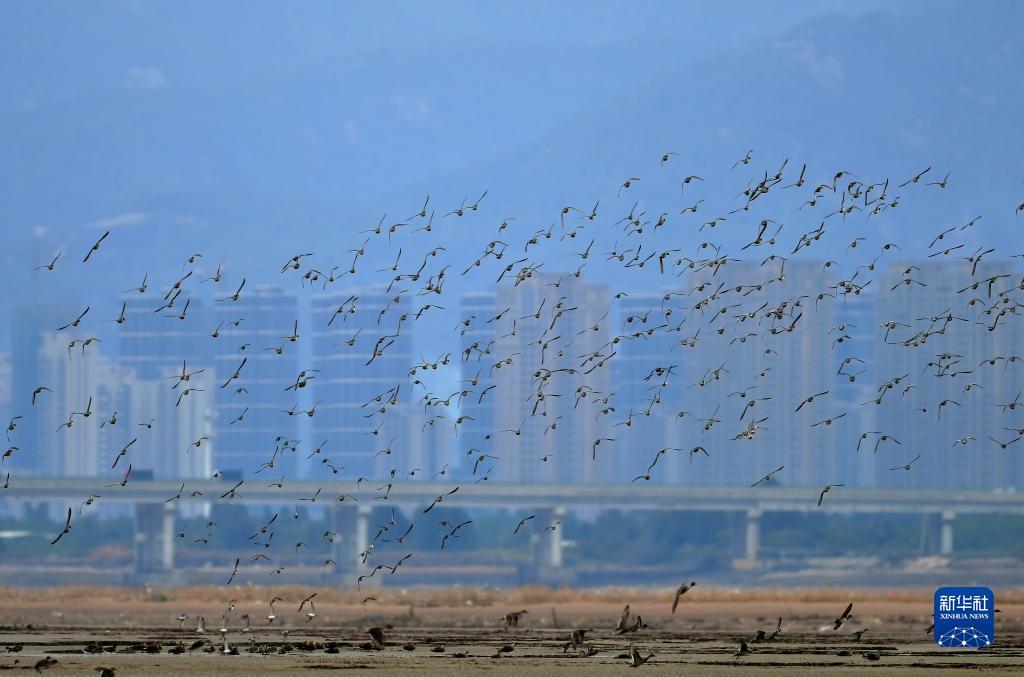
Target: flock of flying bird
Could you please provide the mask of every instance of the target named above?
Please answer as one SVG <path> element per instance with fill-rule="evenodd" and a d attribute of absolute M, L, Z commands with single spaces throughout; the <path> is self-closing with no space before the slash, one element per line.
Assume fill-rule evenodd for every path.
<path fill-rule="evenodd" d="M 742 331 L 731 342 L 758 335 L 784 342 L 817 304 L 861 294 L 874 281 L 870 276 L 879 258 L 900 247 L 891 241 L 880 244 L 870 265 L 861 265 L 814 298 L 791 298 L 774 305 L 757 303 L 759 293 L 785 279 L 785 261 L 813 249 L 826 237 L 848 238 L 847 254 L 865 250 L 871 235 L 848 236 L 858 218 L 869 220 L 897 209 L 917 191 L 945 191 L 951 179 L 927 168 L 896 181 L 861 179 L 847 170 L 828 172 L 826 180 L 811 181 L 806 163 L 794 172 L 788 160 L 750 174 L 756 155 L 750 150 L 732 166 L 732 173 L 744 172 L 746 184 L 732 208 L 705 220 L 705 199 L 693 196 L 706 179 L 683 171 L 677 180 L 682 201 L 673 209 L 650 214 L 628 196 L 642 177 L 630 176 L 617 187 L 618 206 L 560 207 L 549 227 L 519 232 L 512 217 L 500 219 L 479 254 L 462 261 L 446 261 L 445 227 L 485 208 L 488 192 L 435 213 L 430 196 L 407 218 L 391 222 L 386 215 L 362 235 L 362 244 L 351 250 L 348 265 L 317 266 L 314 252 L 301 251 L 284 257 L 280 272 L 304 288 L 322 290 L 355 276 L 369 250 L 398 248 L 392 263 L 371 273 L 390 300 L 376 318 L 382 334 L 370 346 L 356 330 L 344 343 L 344 349 L 363 352 L 367 371 L 393 346 L 407 323 L 431 320 L 452 279 L 490 269 L 494 283 L 518 286 L 541 276 L 544 262 L 539 253 L 546 245 L 572 247 L 567 253 L 579 266 L 551 283 L 555 294 L 562 281 L 581 278 L 585 266 L 598 256 L 598 238 L 616 240 L 604 262 L 627 272 L 645 268 L 666 276 L 703 275 L 703 281 L 681 294 L 666 294 L 659 319 L 638 318 L 632 329 L 574 365 L 549 368 L 552 353 L 563 359 L 572 338 L 560 335 L 567 318 L 580 310 L 561 299 L 513 321 L 513 334 L 522 322 L 544 328 L 535 344 L 543 366 L 534 373 L 529 398 L 533 412 L 554 429 L 559 421 L 548 419 L 547 403 L 558 397 L 592 402 L 603 416 L 614 416 L 614 393 L 598 392 L 588 385 L 587 375 L 610 367 L 620 341 L 671 333 L 681 350 L 724 336 L 728 328 Z M 991 259 L 996 248 L 979 248 L 970 255 L 956 237 L 975 228 L 981 217 L 939 230 L 927 248 L 931 258 L 963 259 L 974 280 L 951 303 L 971 297 L 965 308 L 983 304 L 975 320 L 995 332 L 1021 308 L 1014 295 L 1024 284 L 1005 274 L 975 278 L 983 258 Z M 766 252 L 762 265 L 773 273 L 760 283 L 731 288 L 714 281 L 719 272 L 737 260 L 712 241 L 695 242 L 694 238 L 727 227 L 752 235 L 740 252 Z M 483 401 L 497 385 L 478 389 L 479 377 L 462 380 L 463 387 L 448 395 L 433 393 L 420 376 L 459 366 L 449 353 L 417 364 L 408 374 L 413 387 L 424 391 L 418 402 L 428 411 L 448 412 L 467 397 Z M 190 285 L 199 279 L 202 254 L 197 251 L 184 261 L 184 272 L 169 279 L 154 313 L 166 315 L 168 323 L 188 318 Z M 933 318 L 926 328 L 903 335 L 910 325 L 894 320 L 883 324 L 887 343 L 890 333 L 901 334 L 898 342 L 909 349 L 925 347 L 930 337 L 960 331 L 962 317 L 951 309 Z M 752 216 L 771 195 L 794 195 L 801 219 L 812 213 L 815 226 L 793 235 L 773 218 Z M 53 330 L 70 338 L 66 348 L 70 360 L 102 339 L 80 334 L 96 316 L 91 304 Z M 405 383 L 396 383 L 365 402 L 366 419 L 377 436 L 382 419 L 402 401 Z M 489 366 L 491 373 L 516 362 L 518 355 L 495 355 L 493 344 L 475 342 L 462 350 L 461 363 Z M 378 542 L 403 542 L 416 523 L 400 526 L 394 512 L 358 556 L 368 567 Z M 96 412 L 91 398 L 69 414 L 60 429 L 91 424 L 117 426 L 117 412 Z M 231 305 L 246 296 L 246 277 L 229 282 L 220 266 L 199 284 L 227 285 L 216 303 Z M 660 404 L 660 394 L 672 386 L 679 365 L 663 365 L 648 373 L 652 394 L 646 416 Z M 116 238 L 108 229 L 72 265 L 95 266 Z M 205 369 L 190 369 L 186 360 L 172 382 L 179 404 L 195 390 L 190 380 Z M 251 561 L 266 560 L 277 514 L 249 538 L 258 548 Z M 247 356 L 217 384 L 244 398 Z M 932 363 L 939 377 L 966 375 L 956 354 L 942 353 Z M 125 487 L 131 479 L 133 438 L 113 455 L 111 469 L 128 456 L 125 471 L 109 488 Z M 632 481 L 649 480 L 660 457 L 673 452 L 710 456 L 704 445 L 660 449 L 645 473 Z M 358 291 L 337 306 L 326 325 L 344 322 L 361 308 Z M 461 337 L 474 327 L 509 320 L 507 308 L 493 317 L 469 316 L 454 328 Z M 598 462 L 598 450 L 617 443 L 617 438 L 600 436 L 583 449 L 567 450 Z M 297 453 L 300 442 L 279 435 L 265 469 L 286 453 Z M 284 390 L 295 394 L 317 378 L 317 370 L 302 369 Z M 829 399 L 830 390 L 820 390 L 792 403 L 795 413 Z M 9 420 L 4 461 L 20 450 L 15 441 L 21 414 Z M 377 498 L 385 501 L 398 478 L 421 471 L 392 468 Z M 671 172 L 686 161 L 684 154 L 664 152 L 656 171 Z M 500 461 L 489 449 L 468 450 L 474 477 L 484 461 Z M 14 401 L 35 404 L 53 390 L 41 383 L 29 394 L 14 393 Z M 279 345 L 266 348 L 278 355 L 301 338 L 297 319 Z M 387 569 L 392 575 L 413 555 L 409 552 L 392 564 L 377 564 L 359 582 Z M 893 288 L 925 286 L 910 265 Z M 885 432 L 864 432 L 857 443 L 872 443 L 900 442 Z M 706 373 L 698 386 L 725 380 L 730 372 L 725 364 Z M 243 478 L 218 497 L 224 502 L 237 498 L 253 478 Z M 58 274 L 66 261 L 59 251 L 38 274 Z M 753 418 L 735 439 L 752 439 L 766 419 Z M 62 529 L 50 543 L 55 546 L 72 530 L 73 511 L 70 506 Z M 447 530 L 439 547 L 471 525 L 441 523 Z M 395 313 L 397 305 L 412 297 L 422 299 L 416 312 Z M 436 499 L 418 515 L 422 519 L 460 488 L 456 486 Z M 750 483 L 753 488 L 771 481 L 786 469 L 784 464 Z M 901 385 L 907 375 L 893 375 L 879 388 L 882 393 Z M 829 492 L 845 483 L 829 482 L 816 494 L 819 507 Z M 148 274 L 128 294 L 146 294 L 152 285 Z M 314 594 L 301 602 L 309 621 L 315 617 Z M 721 422 L 714 413 L 701 421 L 704 433 Z M 117 300 L 121 311 L 108 321 L 125 325 L 125 301 Z M 961 404 L 945 399 L 937 407 L 938 416 Z M 553 383 L 578 382 L 576 389 L 553 392 Z M 740 419 L 767 397 L 749 398 Z M 1004 449 L 1022 438 L 1024 428 L 1014 427 L 1017 437 L 1007 442 L 995 441 Z M 823 265 L 834 272 L 853 265 L 829 260 Z M 471 417 L 452 414 L 456 432 Z M 232 584 L 243 558 L 239 555 L 226 582 Z M 303 411 L 293 407 L 288 415 L 317 415 L 316 407 Z M 662 250 L 656 243 L 668 236 L 678 245 Z M 672 604 L 674 610 L 691 583 L 680 587 Z M 910 471 L 921 455 L 892 469 Z M 849 356 L 839 368 L 843 370 L 864 361 Z M 992 358 L 1007 365 L 1022 359 L 1014 355 Z M 246 425 L 247 407 L 230 424 Z M 1024 408 L 1019 395 L 1003 411 Z M 673 306 L 675 296 L 689 296 L 689 305 Z M 814 423 L 828 427 L 846 412 Z M 513 526 L 516 534 L 534 517 L 530 515 Z M 91 493 L 81 507 L 92 505 L 102 497 Z M 223 324 L 211 329 L 211 340 L 218 340 Z M 169 503 L 188 495 L 184 484 Z M 954 443 L 967 446 L 975 438 L 967 436 Z M 448 465 L 436 469 L 435 477 L 448 474 Z M 370 633 L 373 644 L 383 646 L 383 638 Z M 300 500 L 316 503 L 321 491 Z M 377 454 L 391 455 L 393 441 Z M 493 434 L 521 434 L 521 427 Z M 162 420 L 138 424 L 150 430 Z M 633 651 L 636 666 L 646 661 Z M 849 615 L 849 610 L 836 621 L 838 627 Z M 267 620 L 274 621 L 274 599 Z M 344 501 L 355 497 L 343 495 L 330 500 Z M 644 627 L 638 616 L 633 631 Z M 487 480 L 489 469 L 474 480 Z M 2 487 L 12 485 L 9 472 Z M 306 458 L 321 455 L 318 447 Z"/>

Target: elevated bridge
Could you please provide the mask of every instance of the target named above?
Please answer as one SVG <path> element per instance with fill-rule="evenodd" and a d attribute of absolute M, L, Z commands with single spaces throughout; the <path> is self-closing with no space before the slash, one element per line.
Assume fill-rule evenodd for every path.
<path fill-rule="evenodd" d="M 23 476 L 0 493 L 0 500 L 65 503 L 74 507 L 91 494 L 101 495 L 103 502 L 133 503 L 135 519 L 135 571 L 140 574 L 166 572 L 174 569 L 175 523 L 178 503 L 193 502 L 275 506 L 320 505 L 331 511 L 334 529 L 339 535 L 333 551 L 337 572 L 350 578 L 365 569 L 359 556 L 368 546 L 370 509 L 384 505 L 413 509 L 425 507 L 442 494 L 444 507 L 522 509 L 537 515 L 538 523 L 549 523 L 570 509 L 737 512 L 741 521 L 744 556 L 735 563 L 742 568 L 754 568 L 758 563 L 761 518 L 767 513 L 788 512 L 921 514 L 933 527 L 937 554 L 951 555 L 954 548 L 953 524 L 957 514 L 1024 514 L 1024 493 L 965 490 L 926 490 L 835 488 L 819 508 L 817 488 L 651 485 L 526 485 L 491 483 L 467 484 L 406 481 L 392 486 L 386 501 L 380 499 L 382 482 L 288 481 L 280 488 L 256 479 L 247 479 L 231 494 L 224 496 L 237 481 L 197 479 L 132 479 L 124 486 L 107 487 L 109 480 L 90 477 L 83 478 Z M 562 567 L 563 528 L 547 531 L 534 542 L 534 559 L 539 578 L 550 577 Z M 181 501 L 167 501 L 178 494 L 184 483 Z M 319 488 L 316 502 L 301 501 L 313 497 Z M 189 497 L 195 491 L 202 492 L 202 498 Z M 458 485 L 457 493 L 446 495 Z"/>

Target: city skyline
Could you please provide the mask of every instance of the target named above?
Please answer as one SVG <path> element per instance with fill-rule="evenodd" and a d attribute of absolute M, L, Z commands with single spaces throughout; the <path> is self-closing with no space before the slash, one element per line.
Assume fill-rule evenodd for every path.
<path fill-rule="evenodd" d="M 125 297 L 125 328 L 108 354 L 108 341 L 71 349 L 43 326 L 66 318 L 70 310 L 40 308 L 34 318 L 40 347 L 11 357 L 12 383 L 51 383 L 64 399 L 41 395 L 39 412 L 46 424 L 33 429 L 34 444 L 16 452 L 9 461 L 40 474 L 97 475 L 132 436 L 121 433 L 176 410 L 178 371 L 197 371 L 187 408 L 195 422 L 176 425 L 149 442 L 135 467 L 153 469 L 158 477 L 200 477 L 213 471 L 254 472 L 276 446 L 267 476 L 385 479 L 393 469 L 418 477 L 477 478 L 477 470 L 497 482 L 652 482 L 670 484 L 735 485 L 784 465 L 811 473 L 776 477 L 780 484 L 811 487 L 841 480 L 853 486 L 1013 488 L 1024 467 L 1011 448 L 992 447 L 1019 437 L 998 409 L 1013 400 L 1016 360 L 1008 360 L 1021 331 L 1012 320 L 1008 330 L 995 332 L 979 326 L 948 347 L 969 367 L 993 372 L 967 401 L 961 384 L 924 397 L 914 382 L 934 356 L 886 340 L 903 334 L 906 322 L 886 328 L 894 317 L 919 319 L 949 310 L 949 295 L 970 283 L 970 264 L 895 261 L 878 268 L 880 287 L 897 285 L 911 268 L 928 287 L 906 288 L 897 296 L 866 292 L 827 302 L 815 296 L 838 281 L 820 261 L 732 262 L 720 273 L 693 274 L 686 284 L 644 294 L 626 294 L 564 274 L 549 274 L 461 296 L 460 353 L 445 356 L 456 373 L 439 382 L 460 382 L 448 403 L 417 400 L 416 389 L 429 393 L 436 368 L 414 356 L 415 328 L 400 333 L 375 370 L 364 370 L 365 347 L 387 336 L 389 322 L 415 314 L 408 298 L 371 287 L 311 295 L 308 305 L 277 287 L 257 286 L 240 305 L 197 298 L 185 321 L 152 312 L 163 302 L 161 295 Z M 784 310 L 785 323 L 807 312 L 796 333 L 779 340 L 771 333 L 752 309 L 732 329 L 692 338 L 694 290 L 713 289 L 763 285 L 761 312 L 789 299 L 805 298 L 806 307 Z M 913 427 L 903 411 L 871 404 L 891 377 L 909 378 L 900 397 L 926 409 L 930 398 L 969 407 L 970 434 L 982 448 L 958 453 L 941 449 L 958 438 L 950 422 Z M 589 355 L 612 364 L 600 382 L 568 384 L 537 377 L 548 368 L 555 375 Z M 376 424 L 364 405 L 418 369 L 424 379 L 394 394 L 394 416 Z M 834 406 L 796 419 L 785 414 L 804 393 L 833 391 Z M 703 411 L 697 391 L 716 386 L 715 368 L 730 372 L 724 408 Z M 82 410 L 92 396 L 98 417 L 63 433 L 58 430 L 68 411 Z M 600 464 L 560 455 L 567 448 L 581 455 L 599 438 L 608 438 Z M 1018 266 L 1008 260 L 982 262 L 984 275 L 1017 275 Z M 188 465 L 155 461 L 177 448 L 202 450 Z M 312 339 L 312 347 L 291 350 L 292 316 Z M 913 473 L 892 471 L 925 450 L 934 450 L 941 463 L 923 459 Z M 586 307 L 564 328 L 551 319 L 563 308 Z M 245 358 L 246 385 L 221 388 Z M 863 430 L 892 436 L 879 455 Z M 310 384 L 298 405 L 285 395 L 300 380 Z M 239 415 L 269 421 L 261 427 L 235 428 Z M 763 419 L 789 422 L 783 428 L 765 423 L 750 434 L 749 423 Z M 533 354 L 535 358 L 507 362 L 489 356 Z M 124 425 L 97 427 L 115 412 Z M 281 424 L 291 422 L 294 432 L 281 437 Z M 813 340 L 821 334 L 833 337 L 832 346 Z M 710 452 L 687 453 L 696 445 Z M 757 391 L 774 393 L 763 401 Z M 656 470 L 646 467 L 658 455 Z"/>
<path fill-rule="evenodd" d="M 341 2 L 110 0 L 86 3 L 39 1 L 1 4 L 0 197 L 4 206 L 0 258 L 0 573 L 7 579 L 0 669 L 157 675 L 209 669 L 290 675 L 305 668 L 368 669 L 427 677 L 483 668 L 501 674 L 648 671 L 818 674 L 826 667 L 922 673 L 953 664 L 1011 675 L 1024 653 L 1024 195 L 1020 28 L 1024 3 L 1012 0 L 741 0 Z M 985 627 L 953 628 L 971 603 L 984 612 Z"/>

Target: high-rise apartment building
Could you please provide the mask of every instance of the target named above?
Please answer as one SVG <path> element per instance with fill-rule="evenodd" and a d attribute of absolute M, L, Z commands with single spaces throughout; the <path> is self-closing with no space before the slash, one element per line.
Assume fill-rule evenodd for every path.
<path fill-rule="evenodd" d="M 606 440 L 594 455 L 594 442 L 607 435 L 609 414 L 602 414 L 602 399 L 612 397 L 611 358 L 615 349 L 610 342 L 610 293 L 606 286 L 587 283 L 572 275 L 535 274 L 516 285 L 501 285 L 494 290 L 492 313 L 486 311 L 489 295 L 468 297 L 462 311 L 467 320 L 469 307 L 476 310 L 468 328 L 485 326 L 474 338 L 481 346 L 490 344 L 489 353 L 473 354 L 463 366 L 463 380 L 471 380 L 479 370 L 495 388 L 484 397 L 491 411 L 480 418 L 493 420 L 490 434 L 486 433 L 478 452 L 496 456 L 490 477 L 497 481 L 532 483 L 574 483 L 606 481 L 615 470 L 614 453 L 625 453 Z M 589 394 L 577 405 L 576 396 L 584 391 Z"/>
<path fill-rule="evenodd" d="M 407 293 L 375 287 L 321 295 L 311 300 L 311 315 L 313 342 L 313 367 L 319 370 L 311 384 L 318 411 L 311 423 L 312 446 L 322 448 L 322 455 L 336 467 L 343 468 L 345 478 L 374 477 L 380 480 L 391 466 L 387 453 L 378 453 L 390 446 L 394 449 L 410 443 L 408 426 L 409 408 L 405 405 L 412 400 L 409 372 L 413 365 L 411 302 Z M 385 404 L 388 412 L 382 414 L 378 411 Z"/>
<path fill-rule="evenodd" d="M 735 261 L 718 269 L 698 272 L 691 275 L 688 305 L 694 308 L 681 329 L 682 338 L 696 337 L 694 345 L 683 350 L 683 403 L 688 423 L 677 447 L 703 446 L 710 456 L 694 455 L 681 479 L 682 483 L 725 485 L 748 484 L 781 465 L 786 469 L 777 478 L 781 484 L 815 486 L 848 480 L 836 444 L 855 429 L 856 412 L 844 401 L 831 397 L 844 340 L 837 324 L 837 306 L 842 300 L 828 295 L 834 282 L 820 262 L 767 262 Z M 828 391 L 813 402 L 797 409 L 805 397 Z"/>
<path fill-rule="evenodd" d="M 32 410 L 32 393 L 38 387 L 47 385 L 42 375 L 44 338 L 56 334 L 56 329 L 82 310 L 62 305 L 36 305 L 32 306 L 15 306 L 11 316 L 11 367 L 10 404 L 11 416 L 24 415 L 24 419 L 19 422 L 15 439 L 19 448 L 24 451 L 40 449 L 45 437 L 47 428 L 36 415 L 28 415 Z M 29 453 L 14 453 L 6 462 L 7 470 L 15 474 L 22 472 L 45 474 L 48 470 L 42 466 L 44 459 L 42 454 L 29 451 Z"/>
<path fill-rule="evenodd" d="M 880 275 L 878 309 L 876 379 L 881 382 L 901 379 L 899 384 L 885 393 L 882 405 L 877 407 L 875 429 L 900 441 L 880 444 L 874 485 L 891 487 L 999 489 L 1024 487 L 1024 442 L 1018 441 L 1004 449 L 999 445 L 1019 438 L 1016 430 L 1024 427 L 1024 405 L 1008 406 L 1018 398 L 1024 379 L 1024 325 L 1016 310 L 1017 293 L 998 294 L 1005 290 L 1014 291 L 1021 278 L 1014 263 L 1004 260 L 981 261 L 973 275 L 971 261 L 896 262 Z M 910 472 L 889 469 L 907 464 L 920 453 Z M 908 285 L 899 282 L 907 278 L 917 281 Z M 988 281 L 995 277 L 990 294 Z M 896 323 L 890 330 L 884 323 Z"/>
<path fill-rule="evenodd" d="M 215 301 L 213 330 L 217 328 L 218 338 L 205 337 L 212 347 L 215 380 L 214 387 L 216 407 L 214 466 L 221 471 L 239 471 L 249 475 L 274 458 L 273 474 L 295 477 L 299 473 L 301 451 L 285 451 L 275 457 L 274 452 L 287 439 L 289 450 L 299 438 L 301 416 L 308 418 L 304 389 L 295 387 L 300 369 L 300 341 L 307 342 L 312 339 L 313 329 L 300 321 L 297 298 L 278 287 L 255 287 L 243 290 L 238 301 Z"/>

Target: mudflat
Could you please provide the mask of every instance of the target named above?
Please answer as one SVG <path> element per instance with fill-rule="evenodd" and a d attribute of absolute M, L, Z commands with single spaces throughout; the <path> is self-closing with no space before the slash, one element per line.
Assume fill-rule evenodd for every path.
<path fill-rule="evenodd" d="M 293 675 L 315 670 L 358 670 L 380 675 L 523 674 L 621 674 L 629 665 L 629 644 L 650 660 L 639 668 L 650 673 L 695 675 L 818 674 L 837 669 L 848 675 L 978 674 L 1019 674 L 1024 660 L 1024 593 L 998 590 L 996 641 L 989 649 L 956 651 L 937 647 L 927 632 L 931 614 L 930 591 L 833 589 L 764 590 L 698 589 L 685 594 L 675 615 L 671 613 L 672 591 L 658 589 L 549 590 L 540 587 L 505 590 L 460 588 L 422 589 L 319 590 L 313 619 L 297 609 L 309 592 L 298 588 L 190 588 L 168 589 L 72 588 L 49 590 L 7 588 L 0 616 L 0 671 L 31 669 L 46 656 L 57 660 L 43 670 L 57 674 L 92 674 L 97 667 L 112 667 L 118 675 L 232 674 Z M 615 627 L 626 603 L 643 626 L 633 632 L 617 633 Z M 382 628 L 385 644 L 382 650 L 370 648 L 369 627 Z M 505 629 L 502 619 L 507 612 L 527 610 L 517 627 Z M 853 601 L 853 616 L 835 631 L 833 621 Z M 569 634 L 575 629 L 587 629 L 581 645 L 572 647 Z M 274 623 L 267 622 L 272 597 L 277 597 Z M 205 617 L 205 631 L 197 632 L 196 617 Z M 756 642 L 757 630 L 763 630 L 767 639 Z M 746 641 L 748 652 L 739 652 L 740 643 Z"/>

